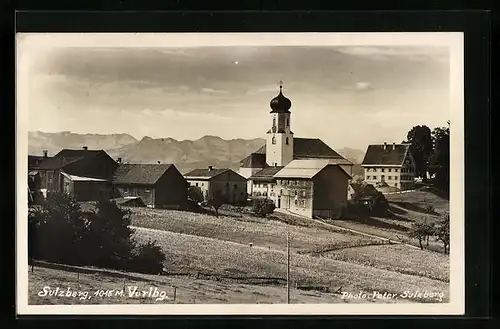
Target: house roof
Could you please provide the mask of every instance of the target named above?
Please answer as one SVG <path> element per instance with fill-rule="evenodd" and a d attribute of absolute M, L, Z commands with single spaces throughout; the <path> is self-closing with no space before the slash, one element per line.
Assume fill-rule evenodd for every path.
<path fill-rule="evenodd" d="M 80 176 L 72 175 L 69 174 L 64 172 L 61 172 L 61 174 L 72 181 L 77 181 L 84 182 L 82 181 L 89 182 L 105 182 L 108 180 L 89 177 Z"/>
<path fill-rule="evenodd" d="M 40 156 L 28 155 L 28 167 L 30 168 L 34 168 L 38 166 L 42 161 L 49 159 L 50 158 L 43 157 L 45 156 Z"/>
<path fill-rule="evenodd" d="M 332 149 L 325 143 L 320 139 L 302 138 L 294 137 L 293 153 L 293 157 L 295 160 L 304 159 L 334 159 L 343 160 L 346 162 L 343 164 L 352 164 L 343 157 Z M 256 151 L 251 154 L 266 154 L 266 145 L 264 145 Z"/>
<path fill-rule="evenodd" d="M 84 159 L 88 159 L 94 157 L 99 154 L 105 152 L 102 150 L 81 150 L 63 149 L 58 153 L 54 156 L 43 161 L 36 168 L 42 169 L 46 169 L 53 170 L 60 169 L 69 164 Z"/>
<path fill-rule="evenodd" d="M 288 165 L 275 174 L 274 178 L 312 178 L 327 166 L 331 165 L 334 166 L 338 166 L 346 175 L 350 177 L 350 175 L 342 169 L 335 159 L 311 159 L 307 160 L 295 160 L 291 161 Z"/>
<path fill-rule="evenodd" d="M 379 195 L 377 190 L 373 185 L 362 182 L 363 183 L 361 183 L 354 182 L 349 184 L 353 190 L 357 193 L 362 195 L 365 197 L 371 197 Z"/>
<path fill-rule="evenodd" d="M 231 170 L 227 168 L 215 169 L 217 168 L 208 169 L 210 168 L 202 168 L 200 169 L 195 169 L 191 171 L 184 175 L 186 179 L 210 179 L 221 174 Z"/>
<path fill-rule="evenodd" d="M 121 164 L 116 170 L 113 179 L 113 183 L 118 184 L 131 184 L 150 185 L 154 185 L 173 164 Z"/>
<path fill-rule="evenodd" d="M 363 161 L 361 165 L 402 165 L 406 157 L 410 144 L 387 144 L 385 148 L 384 144 L 379 145 L 369 145 Z"/>
<path fill-rule="evenodd" d="M 258 181 L 270 181 L 274 180 L 274 175 L 284 168 L 284 166 L 270 166 L 272 167 L 267 167 L 257 172 L 249 178 L 249 180 Z"/>
<path fill-rule="evenodd" d="M 257 153 L 253 153 L 241 161 L 240 166 L 244 168 L 263 168 L 267 167 L 265 154 Z"/>

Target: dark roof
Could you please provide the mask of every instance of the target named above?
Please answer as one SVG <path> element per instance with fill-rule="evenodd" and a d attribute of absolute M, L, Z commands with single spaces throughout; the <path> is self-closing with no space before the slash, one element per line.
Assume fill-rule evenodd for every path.
<path fill-rule="evenodd" d="M 133 184 L 150 185 L 154 185 L 173 164 L 121 164 L 115 172 L 113 179 L 113 183 L 118 184 Z"/>
<path fill-rule="evenodd" d="M 56 155 L 41 162 L 38 166 L 39 169 L 46 169 L 53 170 L 60 169 L 68 164 L 84 159 L 88 159 L 94 157 L 99 154 L 105 152 L 102 150 L 78 150 L 64 149 L 57 153 Z"/>
<path fill-rule="evenodd" d="M 214 168 L 212 169 L 205 168 L 203 169 L 195 169 L 191 171 L 184 175 L 186 177 L 197 177 L 209 179 L 230 170 L 230 169 L 225 168 L 219 169 Z"/>
<path fill-rule="evenodd" d="M 263 168 L 267 167 L 265 154 L 257 153 L 253 153 L 241 161 L 240 165 L 244 168 Z"/>
<path fill-rule="evenodd" d="M 356 193 L 363 195 L 363 197 L 369 197 L 378 196 L 378 192 L 376 188 L 373 185 L 365 183 L 350 183 L 350 185 Z"/>
<path fill-rule="evenodd" d="M 43 157 L 45 156 L 40 156 L 28 155 L 28 168 L 34 168 L 38 166 L 42 161 L 49 159 L 50 158 Z"/>
<path fill-rule="evenodd" d="M 294 152 L 293 159 L 316 159 L 320 158 L 327 159 L 345 159 L 332 149 L 320 139 L 300 138 L 294 137 Z M 266 154 L 266 144 L 253 153 L 262 154 Z"/>
<path fill-rule="evenodd" d="M 274 175 L 279 172 L 282 168 L 285 168 L 282 166 L 272 166 L 263 169 L 257 172 L 249 178 L 249 180 L 258 181 L 270 181 L 274 180 Z"/>
<path fill-rule="evenodd" d="M 278 95 L 271 100 L 270 105 L 270 106 L 272 110 L 270 113 L 290 113 L 289 109 L 290 109 L 292 105 L 290 99 L 289 99 L 283 95 L 282 90 L 282 86 L 280 86 L 280 91 Z"/>
<path fill-rule="evenodd" d="M 387 144 L 385 151 L 383 143 L 381 145 L 369 145 L 363 161 L 361 165 L 402 165 L 406 156 L 407 152 L 409 148 L 409 144 L 394 144 L 395 148 L 392 144 Z"/>

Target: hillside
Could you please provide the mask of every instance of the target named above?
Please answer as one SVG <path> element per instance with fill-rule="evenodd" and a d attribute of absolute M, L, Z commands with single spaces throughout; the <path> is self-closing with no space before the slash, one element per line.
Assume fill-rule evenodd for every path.
<path fill-rule="evenodd" d="M 123 146 L 137 142 L 135 138 L 127 134 L 80 134 L 69 132 L 63 132 L 51 133 L 35 131 L 35 132 L 28 132 L 28 153 L 31 155 L 42 155 L 44 150 L 48 150 L 48 155 L 51 156 L 57 153 L 64 148 L 70 148 L 79 149 L 85 145 L 90 149 L 101 149 L 108 150 L 122 147 Z"/>

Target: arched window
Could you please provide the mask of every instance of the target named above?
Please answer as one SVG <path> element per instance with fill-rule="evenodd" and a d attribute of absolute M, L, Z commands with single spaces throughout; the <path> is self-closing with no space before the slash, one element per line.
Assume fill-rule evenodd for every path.
<path fill-rule="evenodd" d="M 289 145 L 289 139 L 287 136 L 286 141 L 286 145 Z"/>
<path fill-rule="evenodd" d="M 272 137 L 272 144 L 276 144 L 276 138 L 274 137 Z"/>
<path fill-rule="evenodd" d="M 286 118 L 286 125 L 288 128 L 289 124 L 289 118 Z"/>
<path fill-rule="evenodd" d="M 276 126 L 276 119 L 274 116 L 273 121 L 273 127 Z"/>

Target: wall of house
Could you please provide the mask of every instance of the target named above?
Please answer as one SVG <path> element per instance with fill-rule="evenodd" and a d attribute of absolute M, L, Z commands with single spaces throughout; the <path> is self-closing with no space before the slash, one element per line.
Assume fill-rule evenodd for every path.
<path fill-rule="evenodd" d="M 226 172 L 214 177 L 210 181 L 210 189 L 209 193 L 213 193 L 213 195 L 219 193 L 223 197 L 224 197 L 229 204 L 239 204 L 246 203 L 247 197 L 247 180 L 241 176 L 231 171 Z"/>
<path fill-rule="evenodd" d="M 210 189 L 210 181 L 209 181 L 205 179 L 201 179 L 197 180 L 187 180 L 188 184 L 197 190 L 203 196 L 205 201 L 208 200 L 209 193 Z"/>
<path fill-rule="evenodd" d="M 48 193 L 53 192 L 61 192 L 62 190 L 62 175 L 61 175 L 59 170 L 38 170 L 40 175 L 40 183 L 41 189 L 46 189 Z"/>
<path fill-rule="evenodd" d="M 263 169 L 264 168 L 246 168 L 240 167 L 238 173 L 242 176 L 247 179 L 257 172 Z M 253 191 L 253 182 L 249 180 L 247 182 L 247 193 L 248 195 L 252 195 Z"/>
<path fill-rule="evenodd" d="M 178 170 L 174 167 L 170 167 L 157 182 L 154 189 L 154 202 L 156 208 L 173 208 L 184 209 L 187 205 L 187 197 L 189 184 Z"/>
<path fill-rule="evenodd" d="M 312 218 L 313 208 L 313 182 L 309 179 L 277 179 L 276 196 L 276 206 L 294 213 Z"/>
<path fill-rule="evenodd" d="M 73 196 L 76 201 L 97 201 L 102 198 L 108 199 L 111 191 L 109 182 L 89 181 L 75 181 L 72 185 L 72 190 Z"/>
<path fill-rule="evenodd" d="M 154 193 L 154 186 L 149 186 L 130 184 L 115 184 L 115 188 L 119 193 L 123 197 L 129 197 L 133 196 L 136 197 L 140 197 L 146 205 L 148 207 L 155 208 Z"/>
<path fill-rule="evenodd" d="M 365 180 L 366 182 L 375 186 L 379 183 L 384 182 L 390 186 L 398 188 L 402 190 L 408 189 L 413 187 L 414 178 L 415 176 L 414 171 L 412 165 L 404 165 L 399 167 L 391 166 L 369 167 L 365 167 Z"/>
<path fill-rule="evenodd" d="M 327 166 L 315 176 L 313 180 L 314 184 L 313 201 L 313 214 L 320 216 L 331 217 L 335 217 L 339 215 L 342 208 L 347 205 L 348 185 L 349 177 L 344 173 L 342 169 L 337 166 Z"/>

